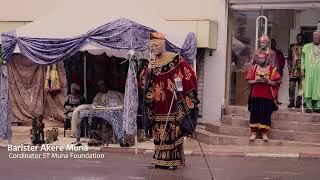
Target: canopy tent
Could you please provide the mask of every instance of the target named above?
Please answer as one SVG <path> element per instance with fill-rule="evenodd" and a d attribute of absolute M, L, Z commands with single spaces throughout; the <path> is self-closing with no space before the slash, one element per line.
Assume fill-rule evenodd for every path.
<path fill-rule="evenodd" d="M 151 9 L 144 7 L 141 0 L 125 1 L 113 1 L 111 8 L 108 1 L 98 0 L 92 1 L 78 0 L 69 0 L 59 8 L 58 8 L 51 14 L 36 21 L 20 28 L 16 29 L 16 32 L 10 32 L 2 34 L 4 49 L 4 58 L 8 59 L 13 52 L 20 52 L 36 63 L 45 64 L 54 62 L 58 60 L 65 59 L 79 50 L 97 51 L 108 48 L 111 49 L 133 49 L 141 51 L 147 49 L 147 43 L 150 31 L 158 31 L 165 34 L 167 40 L 167 49 L 179 53 L 189 60 L 194 60 L 196 51 L 196 43 L 194 34 L 188 32 L 169 23 L 159 16 L 153 13 Z M 94 9 L 87 13 L 89 7 L 94 7 Z"/>
<path fill-rule="evenodd" d="M 144 8 L 140 0 L 124 1 L 112 1 L 112 8 L 107 1 L 103 0 L 86 1 L 84 0 L 69 0 L 64 4 L 58 8 L 53 13 L 34 22 L 10 32 L 2 33 L 2 40 L 3 59 L 8 63 L 13 53 L 20 53 L 24 55 L 32 61 L 38 64 L 51 64 L 61 60 L 65 60 L 79 51 L 88 51 L 94 54 L 105 53 L 120 57 L 126 57 L 129 50 L 133 49 L 138 54 L 138 58 L 146 58 L 148 55 L 147 51 L 150 32 L 158 31 L 166 35 L 166 46 L 167 50 L 178 53 L 190 62 L 196 57 L 196 39 L 194 33 L 187 32 L 180 28 L 167 23 L 164 19 L 154 14 L 151 9 Z M 2 112 L 0 124 L 0 138 L 6 138 L 10 136 L 10 122 L 8 114 L 10 113 L 8 86 L 8 73 L 5 65 L 2 67 L 0 112 Z M 130 87 L 126 89 L 126 97 L 131 97 L 128 93 L 134 93 L 136 83 L 131 83 Z M 131 106 L 132 100 L 126 100 L 125 106 L 132 110 Z M 90 13 L 86 13 L 90 7 L 95 8 Z M 135 75 L 135 72 L 130 72 L 129 75 Z M 125 111 L 125 115 L 133 113 Z"/>

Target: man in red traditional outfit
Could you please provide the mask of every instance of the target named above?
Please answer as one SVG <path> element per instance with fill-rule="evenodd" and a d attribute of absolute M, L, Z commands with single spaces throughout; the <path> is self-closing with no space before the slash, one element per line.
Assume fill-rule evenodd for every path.
<path fill-rule="evenodd" d="M 278 84 L 280 83 L 281 77 L 279 73 L 276 68 L 270 65 L 267 65 L 266 61 L 269 55 L 264 52 L 260 52 L 258 55 L 257 64 L 251 66 L 248 72 L 246 79 L 251 88 L 249 97 L 248 108 L 250 112 L 250 123 L 251 133 L 250 140 L 253 141 L 255 140 L 257 136 L 258 130 L 260 130 L 262 137 L 264 141 L 268 141 L 268 136 L 269 130 L 271 126 L 271 116 L 273 111 L 277 110 L 277 106 L 275 100 L 276 95 L 277 97 L 278 91 Z"/>
<path fill-rule="evenodd" d="M 159 33 L 151 33 L 150 38 L 150 47 L 152 56 L 155 56 L 149 61 L 148 68 L 145 67 L 141 75 L 141 86 L 146 89 L 145 103 L 146 113 L 148 117 L 147 124 L 151 124 L 152 131 L 155 147 L 155 151 L 153 157 L 153 162 L 156 168 L 164 168 L 175 169 L 176 167 L 185 165 L 183 149 L 184 136 L 193 133 L 196 124 L 197 110 L 197 106 L 199 102 L 197 99 L 197 87 L 196 76 L 190 65 L 177 54 L 165 51 L 165 38 L 163 34 Z M 175 87 L 175 78 L 179 78 L 182 80 L 183 90 L 182 92 L 176 92 L 178 100 L 174 99 Z M 146 74 L 150 78 L 145 78 Z"/>
<path fill-rule="evenodd" d="M 256 50 L 253 56 L 253 60 L 252 62 L 253 64 L 257 64 L 258 56 L 260 52 L 263 52 L 267 54 L 266 64 L 276 68 L 282 77 L 282 71 L 285 64 L 285 60 L 283 55 L 281 51 L 275 49 L 276 43 L 274 39 L 271 45 L 271 50 L 269 47 L 269 43 L 270 41 L 268 36 L 266 35 L 262 35 L 259 39 L 259 49 Z M 278 98 L 279 97 L 275 96 L 277 104 L 281 104 L 278 100 Z M 278 86 L 279 89 L 281 83 L 279 83 Z"/>

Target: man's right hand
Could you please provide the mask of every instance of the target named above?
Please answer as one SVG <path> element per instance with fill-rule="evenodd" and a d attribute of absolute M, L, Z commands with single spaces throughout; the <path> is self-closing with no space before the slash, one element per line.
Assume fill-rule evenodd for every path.
<path fill-rule="evenodd" d="M 258 79 L 257 80 L 256 78 L 255 83 L 261 84 L 259 83 L 265 83 L 266 81 L 266 79 L 260 78 Z"/>
<path fill-rule="evenodd" d="M 150 60 L 148 66 L 149 69 L 154 69 L 155 67 L 155 60 Z"/>
<path fill-rule="evenodd" d="M 91 109 L 96 109 L 98 107 L 94 104 L 91 104 Z"/>

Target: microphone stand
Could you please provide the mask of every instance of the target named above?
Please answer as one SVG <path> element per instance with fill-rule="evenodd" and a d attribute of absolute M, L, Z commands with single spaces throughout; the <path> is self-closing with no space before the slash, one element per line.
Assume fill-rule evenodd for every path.
<path fill-rule="evenodd" d="M 179 93 L 183 107 L 185 111 L 192 129 L 194 133 L 194 135 L 197 141 L 202 153 L 204 159 L 207 167 L 209 171 L 212 180 L 213 180 L 213 175 L 210 168 L 208 163 L 204 152 L 196 132 L 190 116 L 187 110 L 186 101 L 182 94 L 183 90 L 182 79 L 178 78 L 174 79 L 175 83 L 175 87 L 174 92 L 175 97 L 177 100 L 178 103 L 178 97 L 177 99 L 176 90 Z"/>
<path fill-rule="evenodd" d="M 201 150 L 202 155 L 204 159 L 209 172 L 212 180 L 214 179 L 213 176 L 213 174 L 208 163 L 206 156 L 203 150 L 202 146 L 200 142 L 196 131 L 195 132 L 195 128 L 192 122 L 190 115 L 188 113 L 186 113 L 190 124 L 191 124 L 192 128 L 193 132 L 194 130 L 194 135 L 196 139 Z M 185 99 L 182 95 L 180 91 L 179 94 L 181 98 L 183 106 L 183 107 L 185 110 L 187 112 L 186 104 L 185 103 Z"/>

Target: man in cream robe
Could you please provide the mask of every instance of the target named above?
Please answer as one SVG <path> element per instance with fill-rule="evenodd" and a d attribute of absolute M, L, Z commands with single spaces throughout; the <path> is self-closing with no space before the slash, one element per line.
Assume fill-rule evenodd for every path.
<path fill-rule="evenodd" d="M 102 108 L 113 107 L 122 106 L 124 101 L 124 97 L 121 93 L 116 91 L 108 90 L 107 86 L 104 81 L 100 81 L 96 84 L 98 85 L 99 92 L 95 97 L 92 103 L 93 104 L 86 104 L 78 106 L 73 112 L 71 122 L 71 126 L 72 136 L 76 138 L 76 132 L 78 127 L 79 113 L 80 110 L 86 110 L 91 109 Z"/>

